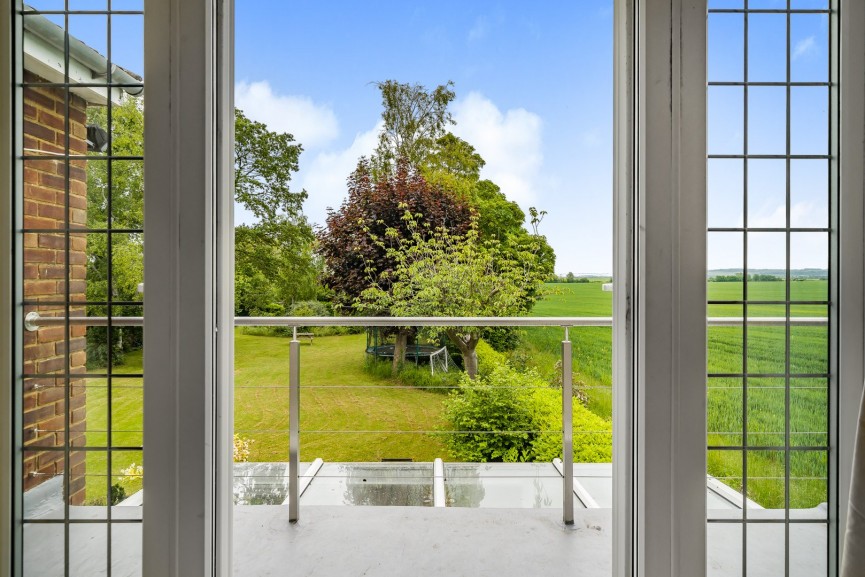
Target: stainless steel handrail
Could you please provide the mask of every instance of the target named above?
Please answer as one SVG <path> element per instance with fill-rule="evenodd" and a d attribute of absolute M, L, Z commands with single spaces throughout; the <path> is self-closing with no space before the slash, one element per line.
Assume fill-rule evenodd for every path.
<path fill-rule="evenodd" d="M 233 326 L 280 326 L 284 327 L 317 326 L 385 327 L 404 326 L 418 327 L 429 326 L 523 327 L 612 327 L 612 317 L 373 317 L 335 316 L 331 317 L 235 317 Z M 26 314 L 25 327 L 32 331 L 44 326 L 74 325 L 105 326 L 109 325 L 109 316 L 42 316 L 36 311 Z M 747 324 L 753 326 L 823 326 L 828 324 L 828 317 L 748 317 Z M 745 322 L 744 317 L 707 317 L 707 325 L 712 326 L 738 326 Z M 110 322 L 113 327 L 144 326 L 144 317 L 111 317 Z"/>

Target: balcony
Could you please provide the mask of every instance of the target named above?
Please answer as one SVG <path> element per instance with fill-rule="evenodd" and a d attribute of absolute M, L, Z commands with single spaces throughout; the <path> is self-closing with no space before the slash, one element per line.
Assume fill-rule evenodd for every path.
<path fill-rule="evenodd" d="M 612 572 L 612 464 L 576 462 L 568 458 L 574 432 L 569 399 L 573 397 L 572 380 L 566 368 L 562 383 L 562 453 L 551 462 L 485 463 L 450 462 L 445 454 L 431 462 L 331 462 L 304 453 L 305 461 L 300 459 L 304 431 L 300 429 L 303 353 L 296 329 L 300 326 L 522 326 L 561 327 L 561 366 L 571 368 L 573 351 L 568 334 L 577 327 L 610 327 L 611 317 L 520 318 L 473 318 L 298 317 L 292 318 L 236 318 L 235 326 L 280 326 L 293 328 L 295 335 L 288 344 L 288 359 L 273 359 L 275 363 L 289 361 L 289 456 L 289 462 L 239 462 L 234 464 L 234 563 L 239 575 L 267 575 L 289 565 L 296 574 L 347 574 L 367 572 L 398 575 L 409 565 L 420 575 L 438 575 L 453 570 L 472 575 L 511 575 L 535 573 L 539 562 L 575 575 L 606 575 Z M 708 475 L 706 494 L 709 518 L 725 520 L 708 526 L 714 547 L 709 561 L 715 575 L 736 575 L 740 573 L 743 541 L 740 522 L 745 507 L 752 522 L 748 538 L 766 541 L 757 554 L 749 554 L 749 566 L 770 573 L 783 567 L 784 541 L 772 532 L 785 515 L 784 509 L 766 509 L 718 479 Z M 48 480 L 25 494 L 28 542 L 40 544 L 24 562 L 44 575 L 62 574 L 62 560 L 40 554 L 43 545 L 64 536 L 47 520 L 64 518 L 62 476 Z M 124 525 L 123 520 L 139 520 L 144 491 L 138 491 L 112 507 L 112 575 L 139 575 L 137 556 L 123 554 L 124 550 L 134 551 L 140 540 L 140 523 Z M 104 524 L 84 522 L 72 534 L 76 546 L 70 567 L 81 574 L 98 573 L 104 564 Z M 810 575 L 820 566 L 819 555 L 825 548 L 825 533 L 814 523 L 793 524 L 789 535 L 790 545 L 800 551 L 813 550 L 814 567 L 799 564 L 790 574 Z M 63 324 L 101 326 L 110 319 L 95 317 L 42 317 L 30 314 L 27 329 Z M 825 318 L 749 318 L 749 325 L 774 326 L 785 323 L 823 326 Z M 104 507 L 70 505 L 69 519 L 105 519 Z M 793 511 L 796 521 L 819 520 L 826 517 L 825 505 Z M 741 326 L 741 317 L 708 318 L 710 326 Z M 141 326 L 143 318 L 111 318 L 112 326 Z M 484 431 L 504 435 L 509 431 Z"/>

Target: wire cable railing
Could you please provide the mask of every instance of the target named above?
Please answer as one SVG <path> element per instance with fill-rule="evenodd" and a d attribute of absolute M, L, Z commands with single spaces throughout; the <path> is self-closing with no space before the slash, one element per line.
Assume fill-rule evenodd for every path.
<path fill-rule="evenodd" d="M 561 346 L 562 384 L 561 390 L 562 420 L 561 430 L 545 432 L 562 436 L 562 461 L 556 465 L 563 479 L 563 522 L 567 525 L 574 524 L 574 499 L 575 495 L 573 451 L 574 432 L 573 427 L 573 352 L 568 329 L 582 327 L 612 327 L 613 317 L 382 317 L 234 317 L 234 327 L 289 327 L 294 330 L 289 346 L 289 460 L 288 505 L 290 522 L 297 522 L 300 516 L 299 503 L 304 480 L 300 470 L 300 342 L 297 335 L 299 327 L 557 327 L 565 329 Z M 43 316 L 34 311 L 25 316 L 25 328 L 32 332 L 43 327 L 75 325 L 124 327 L 144 325 L 144 317 L 62 316 Z M 766 326 L 821 326 L 829 324 L 826 317 L 707 317 L 708 326 L 735 326 L 744 324 Z M 402 432 L 397 431 L 352 430 L 326 430 L 313 433 L 348 433 L 353 434 Z M 522 431 L 455 431 L 467 434 L 516 434 Z M 412 431 L 412 433 L 441 434 L 445 431 Z M 576 434 L 588 434 L 585 430 Z"/>

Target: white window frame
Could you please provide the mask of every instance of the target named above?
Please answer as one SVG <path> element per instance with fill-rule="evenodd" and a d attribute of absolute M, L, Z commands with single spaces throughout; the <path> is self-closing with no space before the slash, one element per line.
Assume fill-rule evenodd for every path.
<path fill-rule="evenodd" d="M 615 275 L 617 283 L 614 301 L 615 440 L 614 576 L 668 576 L 704 575 L 706 564 L 705 475 L 706 471 L 705 326 L 705 162 L 706 0 L 615 0 Z M 148 278 L 145 342 L 145 451 L 144 577 L 231 576 L 232 315 L 232 192 L 231 188 L 233 0 L 146 0 L 145 23 L 147 238 L 145 261 Z M 834 503 L 847 503 L 853 438 L 865 369 L 865 325 L 863 249 L 865 166 L 865 2 L 841 0 L 840 38 L 840 99 L 838 168 L 840 204 L 839 302 L 837 415 L 839 435 L 832 447 L 838 458 Z M 9 246 L 14 226 L 12 220 L 14 99 L 3 97 L 0 108 L 0 278 L 9 279 L 15 263 Z M 9 464 L 13 458 L 12 397 L 4 386 L 0 401 L 0 560 L 12 558 Z M 0 3 L 0 84 L 9 96 L 14 48 L 11 2 Z M 0 374 L 12 375 L 16 319 L 0 314 Z M 830 514 L 835 543 L 841 547 L 846 507 Z M 10 282 L 0 282 L 0 304 L 13 302 Z M 0 577 L 12 577 L 11 565 L 2 563 Z M 837 559 L 831 558 L 830 575 L 837 573 Z"/>

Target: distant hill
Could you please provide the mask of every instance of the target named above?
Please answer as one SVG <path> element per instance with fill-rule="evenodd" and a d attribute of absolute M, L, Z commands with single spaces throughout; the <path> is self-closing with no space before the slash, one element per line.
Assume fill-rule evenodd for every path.
<path fill-rule="evenodd" d="M 792 269 L 789 276 L 794 279 L 828 279 L 828 269 L 807 268 L 802 269 Z M 777 276 L 782 277 L 786 275 L 785 269 L 749 269 L 748 274 L 760 274 Z M 742 273 L 741 269 L 714 269 L 708 271 L 707 276 L 710 278 L 717 276 L 733 275 Z"/>

